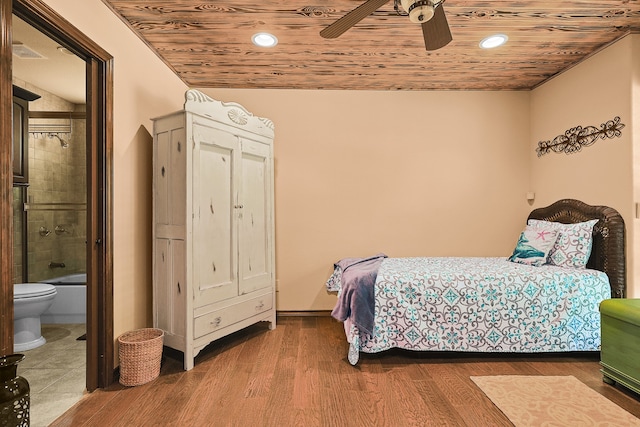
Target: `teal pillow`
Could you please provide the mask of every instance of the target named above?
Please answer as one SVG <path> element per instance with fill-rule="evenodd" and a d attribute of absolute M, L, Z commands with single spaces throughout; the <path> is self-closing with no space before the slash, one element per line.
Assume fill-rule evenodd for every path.
<path fill-rule="evenodd" d="M 522 233 L 521 233 L 513 253 L 508 260 L 512 262 L 534 266 L 539 266 L 546 263 L 548 256 L 556 241 L 559 231 L 548 228 L 535 228 L 528 225 Z"/>

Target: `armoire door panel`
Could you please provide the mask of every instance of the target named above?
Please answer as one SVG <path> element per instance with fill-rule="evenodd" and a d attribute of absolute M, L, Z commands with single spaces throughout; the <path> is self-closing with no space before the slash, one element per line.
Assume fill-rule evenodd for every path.
<path fill-rule="evenodd" d="M 270 243 L 271 237 L 269 233 L 271 221 L 270 215 L 271 209 L 269 204 L 270 186 L 269 156 L 271 151 L 267 145 L 247 140 L 242 140 L 241 205 L 243 206 L 240 218 L 240 229 L 239 244 L 241 249 L 239 255 L 240 295 L 262 288 L 272 286 L 271 273 Z"/>
<path fill-rule="evenodd" d="M 157 150 L 154 174 L 155 192 L 155 220 L 157 224 L 170 224 L 170 211 L 169 207 L 170 203 L 169 182 L 171 176 L 170 145 L 170 139 L 171 133 L 168 131 L 156 134 L 156 150 Z"/>
<path fill-rule="evenodd" d="M 157 201 L 156 218 L 156 223 L 184 226 L 186 213 L 186 196 L 184 190 L 186 179 L 186 165 L 184 157 L 183 129 L 175 129 L 157 134 L 157 160 L 154 171 L 155 177 L 155 188 Z"/>
<path fill-rule="evenodd" d="M 154 239 L 154 247 L 154 268 L 156 272 L 153 288 L 154 292 L 153 296 L 154 300 L 153 314 L 155 326 L 168 332 L 171 330 L 171 312 L 166 308 L 171 306 L 171 298 L 169 290 L 169 283 L 171 276 L 171 256 L 168 239 Z"/>
<path fill-rule="evenodd" d="M 172 196 L 170 201 L 171 217 L 171 224 L 181 226 L 185 225 L 186 207 L 186 193 L 184 190 L 186 183 L 186 171 L 184 131 L 183 129 L 171 130 L 171 142 L 170 146 L 171 168 L 170 193 Z"/>
<path fill-rule="evenodd" d="M 185 247 L 184 240 L 155 239 L 155 268 L 164 274 L 158 274 L 154 283 L 154 314 L 156 327 L 161 328 L 171 334 L 184 335 L 185 326 L 186 300 L 181 294 L 187 290 L 183 288 L 186 278 L 184 265 Z"/>
<path fill-rule="evenodd" d="M 172 317 L 171 322 L 172 332 L 176 335 L 183 335 L 186 327 L 186 300 L 185 295 L 187 292 L 186 285 L 185 256 L 186 254 L 185 241 L 181 240 L 171 240 L 170 243 L 172 266 L 171 267 L 171 276 L 170 291 L 172 295 Z"/>
<path fill-rule="evenodd" d="M 236 179 L 234 175 L 236 169 L 238 140 L 230 134 L 202 126 L 197 126 L 194 135 L 195 142 L 193 187 L 194 195 L 194 267 L 196 292 L 195 307 L 198 307 L 238 295 L 237 261 L 236 218 Z"/>

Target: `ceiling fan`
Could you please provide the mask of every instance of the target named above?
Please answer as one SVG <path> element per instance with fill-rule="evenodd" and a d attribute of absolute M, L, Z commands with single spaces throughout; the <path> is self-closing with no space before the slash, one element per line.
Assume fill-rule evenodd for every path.
<path fill-rule="evenodd" d="M 412 22 L 421 24 L 426 50 L 431 51 L 439 49 L 448 44 L 452 39 L 451 34 L 443 8 L 443 4 L 445 0 L 394 0 L 395 9 L 400 14 L 398 3 L 399 3 Z M 323 38 L 337 38 L 353 26 L 391 0 L 368 0 L 356 8 L 321 31 L 320 34 Z"/>

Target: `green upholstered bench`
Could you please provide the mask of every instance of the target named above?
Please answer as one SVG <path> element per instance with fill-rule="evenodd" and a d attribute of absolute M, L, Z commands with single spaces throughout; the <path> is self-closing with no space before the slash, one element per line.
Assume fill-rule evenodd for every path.
<path fill-rule="evenodd" d="M 601 361 L 603 381 L 613 385 L 617 382 L 640 394 L 640 299 L 631 299 L 617 298 L 603 301 L 600 306 L 601 324 Z"/>

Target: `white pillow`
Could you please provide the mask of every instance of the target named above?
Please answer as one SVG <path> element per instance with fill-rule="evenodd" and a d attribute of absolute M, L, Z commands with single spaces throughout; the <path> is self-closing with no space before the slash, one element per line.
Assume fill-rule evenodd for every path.
<path fill-rule="evenodd" d="M 527 265 L 538 266 L 545 264 L 549 254 L 555 243 L 558 235 L 558 231 L 550 228 L 538 228 L 527 226 L 524 231 L 520 234 L 517 244 L 511 256 L 509 257 L 509 261 Z"/>
<path fill-rule="evenodd" d="M 530 219 L 527 224 L 536 228 L 553 229 L 558 231 L 558 236 L 554 245 L 549 254 L 548 263 L 557 266 L 584 269 L 590 257 L 593 241 L 593 228 L 598 221 L 597 219 L 579 223 L 569 224 L 565 224 L 540 220 Z"/>

